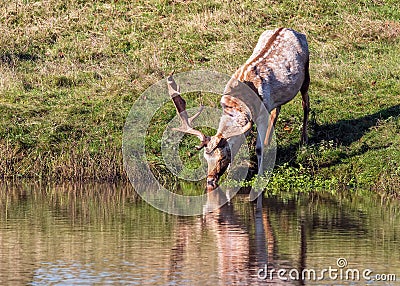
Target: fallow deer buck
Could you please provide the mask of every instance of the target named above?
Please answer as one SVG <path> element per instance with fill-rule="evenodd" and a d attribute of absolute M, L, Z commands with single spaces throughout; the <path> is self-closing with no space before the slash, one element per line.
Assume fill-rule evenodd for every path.
<path fill-rule="evenodd" d="M 179 88 L 170 74 L 168 78 L 168 90 L 183 124 L 176 130 L 197 136 L 202 141 L 198 149 L 204 148 L 204 156 L 208 163 L 207 182 L 207 191 L 215 190 L 218 180 L 228 167 L 232 159 L 229 141 L 236 136 L 246 133 L 255 121 L 250 110 L 243 101 L 233 96 L 237 93 L 239 82 L 244 83 L 257 93 L 270 114 L 262 124 L 257 122 L 258 133 L 256 147 L 259 175 L 262 170 L 264 146 L 269 146 L 272 136 L 272 131 L 275 125 L 282 105 L 290 101 L 300 90 L 302 97 L 302 106 L 304 111 L 303 126 L 301 139 L 302 143 L 306 143 L 308 139 L 307 134 L 307 128 L 309 109 L 309 101 L 308 90 L 310 81 L 309 70 L 309 54 L 307 41 L 305 35 L 288 28 L 279 28 L 275 30 L 267 30 L 261 35 L 251 57 L 235 72 L 225 88 L 221 101 L 223 112 L 216 135 L 210 137 L 195 129 L 191 125 L 193 119 L 199 115 L 201 110 L 192 117 L 188 118 L 185 100 L 181 97 Z"/>

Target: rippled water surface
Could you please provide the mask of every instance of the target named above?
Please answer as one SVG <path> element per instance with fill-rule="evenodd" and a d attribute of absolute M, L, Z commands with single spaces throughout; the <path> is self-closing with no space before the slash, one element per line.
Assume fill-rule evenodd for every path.
<path fill-rule="evenodd" d="M 129 188 L 100 185 L 51 187 L 22 185 L 16 186 L 0 185 L 0 285 L 89 285 L 96 284 L 161 285 L 240 285 L 259 284 L 312 285 L 400 285 L 400 210 L 398 202 L 385 202 L 373 195 L 332 196 L 325 194 L 309 194 L 290 198 L 276 197 L 264 200 L 264 209 L 258 213 L 245 196 L 236 196 L 233 201 L 216 212 L 196 217 L 178 217 L 162 213 L 137 199 Z"/>

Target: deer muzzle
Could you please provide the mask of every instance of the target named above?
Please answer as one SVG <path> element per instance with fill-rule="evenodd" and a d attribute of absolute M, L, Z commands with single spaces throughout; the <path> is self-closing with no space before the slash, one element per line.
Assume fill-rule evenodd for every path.
<path fill-rule="evenodd" d="M 216 175 L 210 175 L 208 176 L 207 177 L 207 191 L 211 191 L 217 188 L 218 184 L 217 186 L 218 176 Z"/>

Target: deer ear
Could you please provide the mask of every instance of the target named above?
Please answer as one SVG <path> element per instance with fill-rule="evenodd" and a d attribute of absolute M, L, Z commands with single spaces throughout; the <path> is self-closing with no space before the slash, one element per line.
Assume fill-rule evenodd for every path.
<path fill-rule="evenodd" d="M 239 83 L 239 82 L 236 78 L 232 77 L 228 82 L 225 87 L 223 94 L 229 94 L 227 95 L 231 94 L 232 90 L 236 89 L 238 87 Z"/>
<path fill-rule="evenodd" d="M 221 99 L 221 104 L 223 108 L 224 113 L 221 117 L 217 134 L 221 134 L 223 138 L 228 138 L 239 135 L 243 134 L 251 128 L 252 124 L 252 118 L 250 110 L 244 102 L 235 97 L 228 95 L 224 95 Z"/>
<path fill-rule="evenodd" d="M 234 117 L 224 114 L 221 118 L 218 133 L 222 135 L 222 137 L 227 138 L 225 139 L 243 134 L 249 130 L 251 128 L 252 124 L 251 120 L 245 116 L 240 116 Z"/>
<path fill-rule="evenodd" d="M 205 147 L 205 152 L 208 154 L 212 153 L 218 146 L 223 138 L 219 135 L 214 135 L 216 136 L 212 136 L 209 141 Z"/>
<path fill-rule="evenodd" d="M 200 145 L 196 146 L 195 145 L 196 150 L 200 150 L 204 148 L 205 147 L 207 147 L 210 141 L 210 137 L 209 136 L 205 136 L 203 141 L 202 141 Z"/>

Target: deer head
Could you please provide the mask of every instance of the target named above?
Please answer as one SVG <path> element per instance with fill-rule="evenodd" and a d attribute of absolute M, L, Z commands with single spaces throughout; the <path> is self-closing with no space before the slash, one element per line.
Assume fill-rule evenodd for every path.
<path fill-rule="evenodd" d="M 176 108 L 177 113 L 181 120 L 181 126 L 178 128 L 174 128 L 174 130 L 189 134 L 195 135 L 200 141 L 200 145 L 195 148 L 199 150 L 204 148 L 204 156 L 207 162 L 208 167 L 207 174 L 207 191 L 211 191 L 217 188 L 219 179 L 228 168 L 232 160 L 234 153 L 229 143 L 231 138 L 245 133 L 252 126 L 251 113 L 248 107 L 240 100 L 228 94 L 223 95 L 221 99 L 221 105 L 223 109 L 223 113 L 220 119 L 219 126 L 216 134 L 210 137 L 197 130 L 192 127 L 193 120 L 200 115 L 203 107 L 193 116 L 189 118 L 186 109 L 186 102 L 181 96 L 179 86 L 175 83 L 172 74 L 167 79 L 169 94 Z"/>

